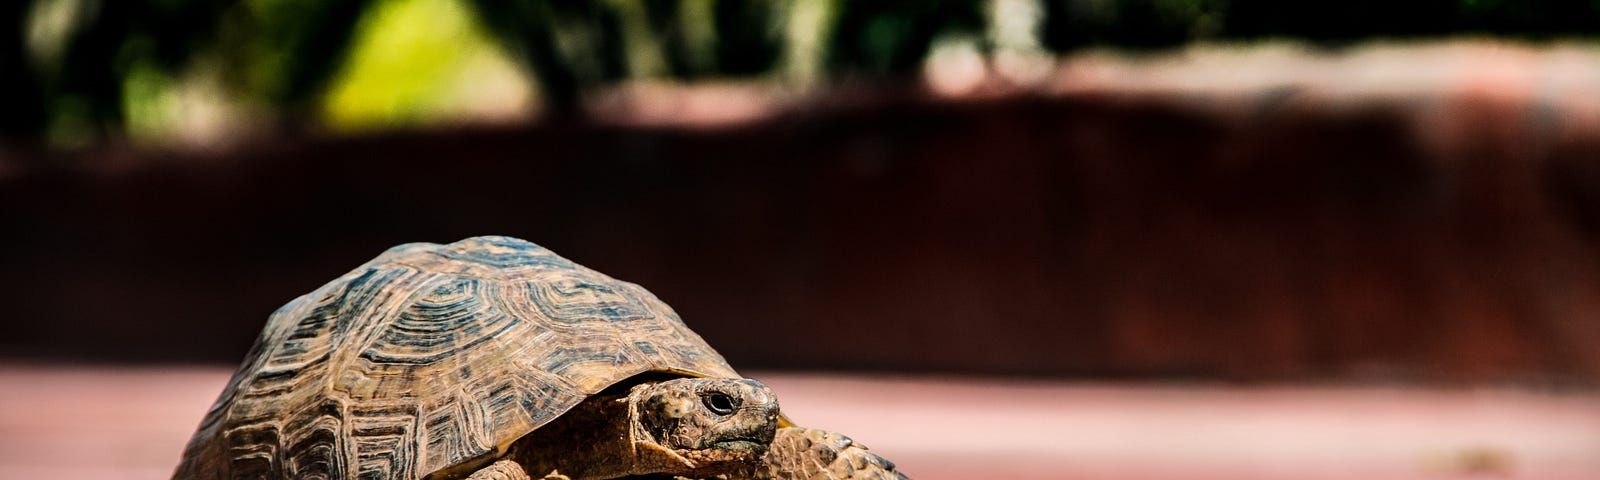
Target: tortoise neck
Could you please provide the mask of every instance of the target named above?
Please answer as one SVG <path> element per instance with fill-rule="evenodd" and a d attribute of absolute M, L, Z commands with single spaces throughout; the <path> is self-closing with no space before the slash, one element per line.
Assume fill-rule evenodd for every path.
<path fill-rule="evenodd" d="M 630 399 L 626 394 L 604 394 L 590 397 L 554 420 L 515 442 L 508 453 L 508 457 L 522 465 L 529 475 L 536 478 L 556 471 L 574 480 L 609 479 L 631 475 L 636 461 Z"/>

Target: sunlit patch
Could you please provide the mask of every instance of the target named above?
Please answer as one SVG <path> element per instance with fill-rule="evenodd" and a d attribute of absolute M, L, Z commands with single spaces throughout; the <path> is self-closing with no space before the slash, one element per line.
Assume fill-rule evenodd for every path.
<path fill-rule="evenodd" d="M 69 39 L 78 29 L 86 18 L 92 17 L 89 11 L 96 6 L 94 2 L 87 2 L 83 0 L 43 0 L 34 3 L 28 17 L 25 41 L 32 61 L 48 70 L 54 70 L 59 64 Z"/>
<path fill-rule="evenodd" d="M 979 50 L 977 39 L 962 38 L 945 40 L 935 44 L 925 63 L 924 74 L 930 88 L 937 93 L 945 95 L 958 95 L 970 92 L 980 86 L 988 73 L 985 58 Z"/>
<path fill-rule="evenodd" d="M 365 13 L 356 31 L 350 56 L 322 102 L 322 113 L 331 128 L 348 130 L 454 120 L 512 120 L 531 116 L 536 98 L 530 81 L 489 37 L 468 8 L 460 0 L 400 0 L 378 4 Z"/>

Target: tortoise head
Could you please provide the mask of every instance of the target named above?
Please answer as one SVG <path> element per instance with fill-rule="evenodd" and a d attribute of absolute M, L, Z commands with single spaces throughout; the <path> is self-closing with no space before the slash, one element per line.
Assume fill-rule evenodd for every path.
<path fill-rule="evenodd" d="M 759 461 L 772 441 L 778 425 L 779 408 L 776 396 L 765 384 L 748 379 L 712 378 L 682 378 L 634 386 L 629 395 L 635 431 L 634 439 L 638 462 L 660 466 L 662 472 L 672 472 L 680 465 L 701 473 L 722 470 L 731 471 L 750 467 Z"/>

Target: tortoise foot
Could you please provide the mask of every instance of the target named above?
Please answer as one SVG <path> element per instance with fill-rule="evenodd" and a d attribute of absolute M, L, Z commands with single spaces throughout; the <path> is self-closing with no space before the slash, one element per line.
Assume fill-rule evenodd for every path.
<path fill-rule="evenodd" d="M 895 470 L 894 463 L 871 452 L 866 447 L 841 434 L 822 430 L 795 427 L 779 429 L 764 460 L 764 464 L 758 471 L 758 477 L 763 479 L 782 480 L 910 480 L 907 476 Z"/>
<path fill-rule="evenodd" d="M 471 474 L 466 480 L 531 480 L 529 475 L 515 462 L 508 460 L 500 460 Z M 566 477 L 560 477 L 564 480 Z"/>

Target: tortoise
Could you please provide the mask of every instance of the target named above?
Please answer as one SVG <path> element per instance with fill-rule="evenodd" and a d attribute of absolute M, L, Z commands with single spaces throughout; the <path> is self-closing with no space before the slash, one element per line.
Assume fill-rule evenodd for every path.
<path fill-rule="evenodd" d="M 188 443 L 173 479 L 254 478 L 393 479 L 603 479 L 632 477 L 750 479 L 906 479 L 893 464 L 840 434 L 796 426 L 780 413 L 776 395 L 765 384 L 742 377 L 665 304 L 643 288 L 585 268 L 533 243 L 511 237 L 483 236 L 448 244 L 415 243 L 395 246 L 351 272 L 278 308 Z"/>

